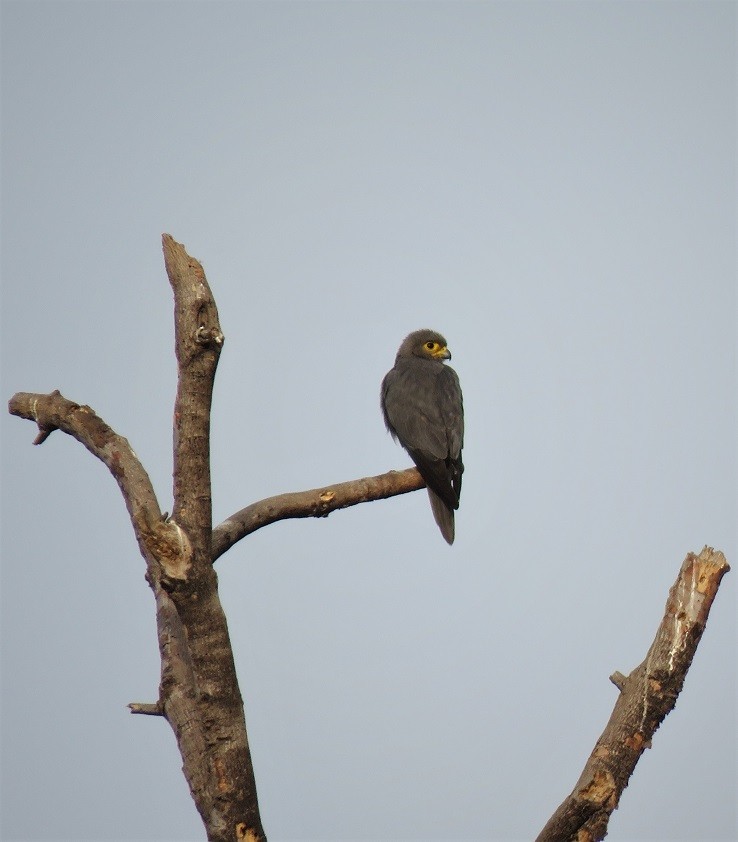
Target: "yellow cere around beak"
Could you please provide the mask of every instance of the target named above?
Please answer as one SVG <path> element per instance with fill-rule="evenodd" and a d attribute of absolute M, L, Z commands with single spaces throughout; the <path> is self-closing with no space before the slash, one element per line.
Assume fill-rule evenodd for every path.
<path fill-rule="evenodd" d="M 435 352 L 434 350 L 433 356 L 440 359 L 447 360 L 451 360 L 451 354 L 446 346 L 440 346 Z"/>

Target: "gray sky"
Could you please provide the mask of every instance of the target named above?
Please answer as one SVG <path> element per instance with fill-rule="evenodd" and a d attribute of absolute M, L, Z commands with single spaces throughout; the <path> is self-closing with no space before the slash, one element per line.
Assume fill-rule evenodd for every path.
<path fill-rule="evenodd" d="M 446 334 L 466 396 L 466 471 L 455 546 L 447 547 L 433 522 L 425 492 L 363 506 L 320 520 L 274 524 L 241 543 L 217 563 L 245 704 L 264 824 L 271 840 L 531 840 L 572 787 L 616 700 L 609 674 L 633 669 L 646 655 L 683 556 L 711 544 L 736 564 L 736 6 L 732 3 L 2 3 L 2 393 L 54 390 L 92 407 L 133 445 L 152 477 L 163 509 L 171 509 L 171 415 L 175 384 L 171 295 L 161 257 L 160 233 L 169 232 L 205 264 L 226 336 L 212 410 L 215 521 L 259 498 L 407 467 L 409 460 L 382 428 L 378 388 L 404 335 L 426 325 Z M 2 415 L 2 839 L 11 840 L 197 840 L 204 834 L 181 772 L 173 734 L 163 720 L 129 716 L 127 702 L 155 700 L 159 676 L 153 601 L 117 484 L 78 443 L 58 432 L 37 449 L 31 424 Z M 682 696 L 639 765 L 611 823 L 610 840 L 736 840 L 736 573 L 725 580 Z"/>

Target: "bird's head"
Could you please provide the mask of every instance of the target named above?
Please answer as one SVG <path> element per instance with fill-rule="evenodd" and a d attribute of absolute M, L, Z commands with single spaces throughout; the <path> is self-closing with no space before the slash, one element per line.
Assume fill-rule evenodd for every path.
<path fill-rule="evenodd" d="M 429 329 L 422 329 L 409 334 L 400 346 L 397 357 L 415 356 L 420 358 L 441 361 L 451 359 L 451 354 L 447 346 L 446 340 L 441 334 Z"/>

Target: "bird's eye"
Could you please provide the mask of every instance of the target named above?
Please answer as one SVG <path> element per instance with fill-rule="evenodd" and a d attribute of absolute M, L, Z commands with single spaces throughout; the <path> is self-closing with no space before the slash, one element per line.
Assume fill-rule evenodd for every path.
<path fill-rule="evenodd" d="M 436 347 L 436 343 L 433 341 L 428 341 L 426 344 L 426 348 L 431 351 Z"/>

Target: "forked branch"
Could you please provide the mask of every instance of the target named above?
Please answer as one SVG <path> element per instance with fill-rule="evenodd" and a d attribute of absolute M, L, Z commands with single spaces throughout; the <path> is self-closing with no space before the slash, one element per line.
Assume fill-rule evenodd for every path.
<path fill-rule="evenodd" d="M 309 492 L 286 495 L 247 507 L 214 531 L 212 527 L 209 442 L 212 389 L 219 356 L 224 341 L 214 300 L 201 265 L 167 234 L 162 237 L 165 263 L 175 302 L 175 343 L 178 366 L 178 381 L 174 415 L 174 505 L 171 519 L 163 516 L 148 476 L 127 440 L 111 429 L 90 407 L 76 404 L 55 391 L 49 395 L 18 393 L 9 402 L 10 413 L 36 422 L 40 431 L 34 443 L 41 444 L 57 428 L 77 439 L 108 467 L 121 488 L 147 569 L 147 579 L 155 595 L 161 674 L 158 700 L 130 705 L 132 713 L 164 716 L 173 728 L 183 760 L 183 770 L 210 840 L 261 842 L 266 839 L 261 823 L 243 708 L 225 616 L 220 602 L 213 564 L 213 541 L 219 555 L 240 538 L 262 525 L 286 517 L 324 515 L 335 509 L 420 488 L 423 483 L 414 469 Z"/>
<path fill-rule="evenodd" d="M 120 486 L 142 553 L 147 562 L 147 578 L 155 594 L 161 666 L 159 700 L 151 703 L 131 703 L 131 713 L 164 716 L 174 729 L 184 762 L 183 769 L 211 839 L 263 840 L 255 784 L 243 712 L 225 620 L 211 563 L 241 538 L 266 525 L 285 518 L 324 516 L 337 509 L 409 492 L 425 486 L 416 468 L 346 482 L 315 490 L 284 494 L 245 507 L 212 531 L 212 548 L 200 525 L 210 519 L 209 470 L 202 469 L 193 481 L 208 498 L 200 512 L 188 501 L 191 488 L 180 479 L 208 459 L 208 450 L 201 431 L 209 425 L 201 410 L 209 406 L 210 390 L 196 377 L 200 398 L 180 375 L 175 426 L 175 496 L 179 493 L 181 526 L 174 518 L 164 519 L 149 478 L 127 440 L 110 428 L 90 407 L 74 403 L 55 391 L 50 394 L 17 393 L 9 402 L 9 413 L 36 422 L 40 431 L 35 443 L 43 443 L 56 428 L 75 438 L 108 467 Z M 227 799 L 218 795 L 224 791 L 240 792 L 239 798 Z M 202 325 L 194 324 L 192 332 L 195 336 Z M 195 304 L 183 310 L 192 314 Z M 179 263 L 187 273 L 188 263 Z M 181 451 L 191 448 L 186 458 Z M 210 780 L 217 769 L 217 781 Z"/>

